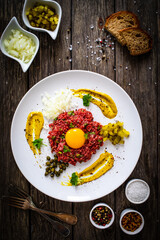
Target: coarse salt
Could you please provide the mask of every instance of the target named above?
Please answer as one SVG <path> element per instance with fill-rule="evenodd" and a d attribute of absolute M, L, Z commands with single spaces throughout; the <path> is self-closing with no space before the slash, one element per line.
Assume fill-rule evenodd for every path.
<path fill-rule="evenodd" d="M 129 200 L 130 200 L 137 203 L 144 201 L 148 196 L 149 191 L 149 187 L 144 182 L 138 181 L 133 181 L 135 182 L 131 182 L 128 186 L 127 189 L 127 193 L 126 193 Z"/>

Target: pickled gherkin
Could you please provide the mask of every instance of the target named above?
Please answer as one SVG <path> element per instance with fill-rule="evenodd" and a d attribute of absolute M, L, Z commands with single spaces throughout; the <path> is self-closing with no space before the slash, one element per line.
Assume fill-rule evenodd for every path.
<path fill-rule="evenodd" d="M 56 13 L 55 9 L 52 8 L 52 7 L 45 5 L 36 3 L 33 7 L 33 8 L 28 9 L 26 13 L 28 19 L 32 27 L 43 28 L 48 30 L 53 31 L 56 29 L 58 22 L 59 17 L 58 16 Z"/>
<path fill-rule="evenodd" d="M 102 137 L 103 135 L 103 141 L 109 140 L 111 141 L 113 145 L 120 144 L 124 144 L 124 136 L 125 138 L 129 137 L 130 134 L 129 131 L 125 130 L 123 127 L 123 122 L 119 122 L 119 121 L 115 123 L 110 123 L 107 125 L 102 126 L 102 128 L 100 134 Z"/>

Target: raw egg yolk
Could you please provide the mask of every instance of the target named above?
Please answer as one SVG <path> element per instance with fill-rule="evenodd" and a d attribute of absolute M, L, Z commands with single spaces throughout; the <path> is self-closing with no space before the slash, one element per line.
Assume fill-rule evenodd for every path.
<path fill-rule="evenodd" d="M 68 146 L 75 149 L 79 148 L 83 146 L 85 142 L 84 132 L 81 129 L 77 128 L 73 128 L 69 130 L 68 130 L 65 136 L 65 139 Z"/>

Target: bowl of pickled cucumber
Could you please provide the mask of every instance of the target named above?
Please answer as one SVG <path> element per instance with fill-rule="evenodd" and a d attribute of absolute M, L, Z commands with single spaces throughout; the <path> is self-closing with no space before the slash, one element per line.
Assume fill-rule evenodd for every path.
<path fill-rule="evenodd" d="M 56 2 L 55 1 L 33 0 L 26 0 L 24 4 L 22 16 L 23 18 L 23 20 L 26 26 L 34 30 L 47 32 L 52 38 L 53 39 L 55 40 L 57 36 L 61 20 L 62 12 L 61 6 Z"/>

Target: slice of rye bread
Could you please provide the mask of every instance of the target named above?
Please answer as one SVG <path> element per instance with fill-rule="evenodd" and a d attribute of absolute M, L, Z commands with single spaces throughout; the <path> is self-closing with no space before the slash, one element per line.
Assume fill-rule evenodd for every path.
<path fill-rule="evenodd" d="M 125 39 L 127 48 L 130 52 L 130 54 L 134 56 L 143 54 L 149 52 L 152 48 L 152 40 L 151 38 L 146 32 L 139 28 L 128 28 L 124 29 L 119 31 L 119 32 L 121 36 Z"/>
<path fill-rule="evenodd" d="M 139 23 L 138 19 L 135 14 L 131 13 L 133 12 L 125 11 L 121 11 L 116 13 L 115 13 L 110 16 L 106 19 L 106 22 L 104 26 L 106 30 L 112 34 L 114 36 L 115 36 L 122 46 L 124 46 L 126 43 L 124 38 L 119 34 L 119 30 L 121 30 L 130 27 L 139 27 Z"/>

